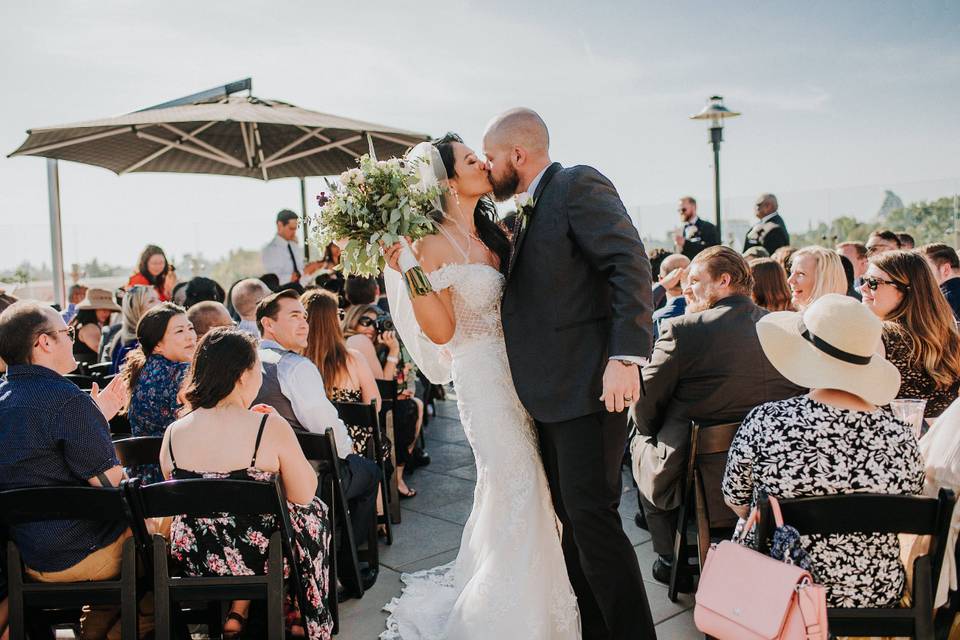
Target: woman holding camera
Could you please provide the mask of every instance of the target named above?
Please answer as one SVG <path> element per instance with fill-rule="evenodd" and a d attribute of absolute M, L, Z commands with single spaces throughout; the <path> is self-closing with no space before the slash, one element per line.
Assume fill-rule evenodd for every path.
<path fill-rule="evenodd" d="M 384 316 L 379 308 L 371 304 L 353 305 L 347 309 L 343 322 L 344 334 L 347 338 L 346 346 L 360 353 L 370 366 L 375 378 L 382 380 L 395 380 L 400 369 L 400 344 L 388 316 Z M 423 414 L 423 403 L 408 390 L 402 389 L 398 395 L 394 413 L 394 434 L 396 441 L 396 460 L 398 488 L 401 498 L 409 498 L 416 495 L 416 491 L 406 485 L 403 475 L 408 462 L 413 466 L 427 466 L 430 457 L 423 451 L 414 452 L 415 444 L 422 424 Z M 386 351 L 386 360 L 382 365 L 378 353 L 378 348 Z"/>

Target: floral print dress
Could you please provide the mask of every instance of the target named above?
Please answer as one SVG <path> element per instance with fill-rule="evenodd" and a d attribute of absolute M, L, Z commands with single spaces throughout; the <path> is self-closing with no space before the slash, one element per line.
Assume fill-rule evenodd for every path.
<path fill-rule="evenodd" d="M 201 518 L 177 516 L 172 521 L 170 535 L 170 554 L 184 575 L 193 576 L 226 575 L 250 575 L 266 573 L 269 539 L 278 526 L 275 515 L 236 516 L 225 513 L 216 518 Z M 299 604 L 308 640 L 331 640 L 333 623 L 329 608 L 329 551 L 331 538 L 327 507 L 317 496 L 307 506 L 286 502 L 294 532 L 293 545 L 307 602 Z M 173 465 L 172 479 L 212 478 L 252 480 L 270 482 L 277 478 L 278 473 L 257 469 L 254 465 L 267 415 L 261 422 L 250 467 L 225 473 L 189 471 L 177 468 L 173 453 L 172 438 L 168 441 L 170 458 Z M 291 596 L 296 590 L 288 586 L 285 602 L 287 625 L 299 624 L 298 615 Z M 284 557 L 284 578 L 290 580 L 289 565 Z"/>
<path fill-rule="evenodd" d="M 178 394 L 190 366 L 188 362 L 173 362 L 162 356 L 154 354 L 148 357 L 130 399 L 128 415 L 133 436 L 163 436 L 166 428 L 176 420 L 178 412 L 182 406 L 178 401 Z M 128 469 L 128 475 L 141 478 L 144 485 L 164 481 L 158 464 L 149 464 Z"/>
<path fill-rule="evenodd" d="M 730 449 L 722 487 L 724 497 L 734 505 L 754 505 L 759 491 L 783 499 L 864 492 L 919 495 L 923 486 L 924 468 L 917 442 L 910 426 L 896 419 L 888 409 L 882 407 L 871 413 L 843 410 L 820 403 L 806 396 L 764 404 L 751 411 L 738 430 Z M 828 607 L 889 607 L 897 605 L 903 593 L 905 573 L 899 558 L 900 548 L 896 534 L 855 534 L 801 535 L 800 544 L 809 554 L 815 580 L 826 588 Z"/>
<path fill-rule="evenodd" d="M 923 367 L 916 367 L 913 361 L 910 344 L 903 336 L 891 331 L 885 331 L 883 337 L 886 359 L 896 366 L 901 375 L 901 386 L 896 398 L 923 399 L 927 401 L 924 413 L 924 418 L 934 418 L 940 416 L 958 396 L 960 388 L 960 377 L 955 378 L 952 384 L 946 388 L 938 388 L 934 380 Z"/>

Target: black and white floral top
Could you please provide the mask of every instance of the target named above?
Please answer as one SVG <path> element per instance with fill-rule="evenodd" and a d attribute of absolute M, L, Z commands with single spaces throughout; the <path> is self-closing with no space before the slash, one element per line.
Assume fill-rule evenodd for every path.
<path fill-rule="evenodd" d="M 781 499 L 861 492 L 900 494 L 920 494 L 923 485 L 924 469 L 917 443 L 909 426 L 897 420 L 889 410 L 882 408 L 870 413 L 838 409 L 815 401 L 805 396 L 764 404 L 751 411 L 737 432 L 729 453 L 722 488 L 726 500 L 738 505 L 753 504 L 759 490 Z M 828 607 L 877 607 L 894 606 L 900 601 L 904 587 L 904 570 L 899 559 L 900 548 L 896 534 L 859 534 L 846 534 L 801 536 L 801 545 L 810 553 L 815 581 L 826 587 Z"/>

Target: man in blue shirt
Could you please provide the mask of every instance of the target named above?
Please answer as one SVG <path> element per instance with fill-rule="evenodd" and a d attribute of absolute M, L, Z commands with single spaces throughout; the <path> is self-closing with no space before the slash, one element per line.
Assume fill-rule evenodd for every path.
<path fill-rule="evenodd" d="M 39 486 L 73 485 L 118 486 L 124 473 L 115 455 L 107 422 L 125 402 L 124 389 L 118 378 L 101 392 L 96 388 L 88 395 L 63 376 L 76 368 L 73 352 L 74 331 L 53 308 L 27 302 L 17 302 L 0 314 L 0 356 L 8 365 L 7 375 L 0 385 L 0 490 Z M 119 574 L 122 541 L 131 534 L 125 523 L 58 520 L 17 525 L 10 528 L 10 534 L 20 550 L 28 575 L 34 580 L 45 582 L 66 582 L 110 579 Z M 94 618 L 101 624 L 104 611 L 100 610 L 83 621 L 86 637 L 96 637 Z"/>
<path fill-rule="evenodd" d="M 681 254 L 671 254 L 660 263 L 659 282 L 666 291 L 666 301 L 664 306 L 656 310 L 652 316 L 654 335 L 654 341 L 659 337 L 662 321 L 684 315 L 686 306 L 685 299 L 682 294 L 682 272 L 690 265 L 690 258 Z"/>

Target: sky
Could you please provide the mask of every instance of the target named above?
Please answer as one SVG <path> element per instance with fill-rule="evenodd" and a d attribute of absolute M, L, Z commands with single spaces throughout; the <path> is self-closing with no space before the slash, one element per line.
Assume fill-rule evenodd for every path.
<path fill-rule="evenodd" d="M 727 122 L 721 160 L 724 219 L 750 218 L 753 197 L 766 190 L 780 195 L 781 212 L 794 230 L 846 212 L 868 217 L 880 206 L 885 188 L 894 188 L 906 201 L 960 192 L 960 117 L 960 3 L 953 1 L 734 2 L 572 1 L 531 2 L 316 2 L 47 0 L 41 3 L 2 3 L 0 13 L 0 269 L 51 260 L 45 160 L 4 157 L 22 143 L 29 128 L 117 115 L 250 76 L 255 95 L 325 112 L 436 135 L 455 130 L 477 149 L 486 123 L 500 111 L 519 105 L 535 108 L 549 125 L 553 160 L 595 166 L 615 183 L 644 236 L 661 237 L 676 224 L 675 199 L 689 193 L 701 200 L 701 215 L 712 218 L 712 158 L 705 124 L 687 119 L 717 93 L 742 116 Z M 145 243 L 159 244 L 170 254 L 199 253 L 214 259 L 234 248 L 259 248 L 271 238 L 276 211 L 300 206 L 298 181 L 167 174 L 115 175 L 103 168 L 60 162 L 65 264 L 90 260 L 131 265 Z M 310 195 L 325 189 L 321 178 L 307 180 Z"/>

